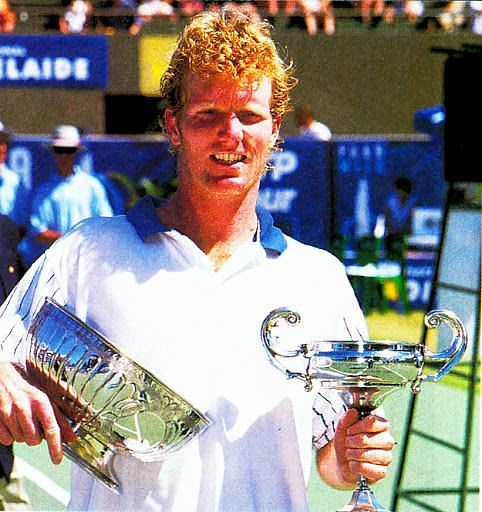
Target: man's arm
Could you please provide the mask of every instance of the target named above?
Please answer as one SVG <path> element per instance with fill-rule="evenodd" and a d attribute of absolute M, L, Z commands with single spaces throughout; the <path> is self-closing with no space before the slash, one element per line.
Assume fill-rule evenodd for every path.
<path fill-rule="evenodd" d="M 13 364 L 6 362 L 0 362 L 0 444 L 9 445 L 14 441 L 24 442 L 31 446 L 38 445 L 44 438 L 47 442 L 50 456 L 53 463 L 58 464 L 62 461 L 62 439 L 67 442 L 76 440 L 76 436 L 73 432 L 67 420 L 52 404 L 47 395 L 34 386 L 30 385 Z"/>
<path fill-rule="evenodd" d="M 386 476 L 388 467 L 392 460 L 392 450 L 395 443 L 389 431 L 389 421 L 380 416 L 372 415 L 358 421 L 358 412 L 354 410 L 349 410 L 340 420 L 333 440 L 317 452 L 316 460 L 318 472 L 323 480 L 332 487 L 345 490 L 352 489 L 355 485 L 359 474 L 365 476 L 370 483 L 375 483 Z"/>
<path fill-rule="evenodd" d="M 49 229 L 37 234 L 34 238 L 35 241 L 43 245 L 49 246 L 50 247 L 57 239 L 61 237 L 61 233 L 55 230 Z"/>

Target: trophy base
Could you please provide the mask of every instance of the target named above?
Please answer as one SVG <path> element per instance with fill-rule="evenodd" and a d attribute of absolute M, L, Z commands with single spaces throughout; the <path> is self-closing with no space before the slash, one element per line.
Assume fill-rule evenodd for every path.
<path fill-rule="evenodd" d="M 112 468 L 112 460 L 115 454 L 107 446 L 100 443 L 92 436 L 85 431 L 77 432 L 82 434 L 77 440 L 63 445 L 63 452 L 70 460 L 78 465 L 87 473 L 97 479 L 109 489 L 117 494 L 120 494 L 121 488 L 114 475 Z"/>
<path fill-rule="evenodd" d="M 363 487 L 355 490 L 349 502 L 342 508 L 336 512 L 390 512 L 390 511 L 378 503 L 378 501 L 373 492 L 368 488 Z"/>

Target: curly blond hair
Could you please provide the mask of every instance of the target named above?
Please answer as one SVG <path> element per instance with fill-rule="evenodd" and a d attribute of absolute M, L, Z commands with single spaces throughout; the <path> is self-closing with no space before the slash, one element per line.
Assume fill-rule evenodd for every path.
<path fill-rule="evenodd" d="M 205 12 L 195 16 L 180 36 L 167 69 L 161 78 L 160 85 L 159 120 L 164 130 L 164 114 L 166 109 L 171 109 L 176 113 L 180 112 L 184 105 L 184 92 L 186 84 L 186 78 L 189 72 L 207 78 L 217 74 L 229 77 L 235 80 L 247 79 L 253 81 L 264 76 L 272 80 L 271 114 L 275 117 L 290 111 L 290 92 L 298 82 L 293 75 L 293 64 L 284 60 L 279 54 L 270 33 L 270 25 L 266 22 L 256 22 L 234 9 L 224 9 L 219 12 Z"/>

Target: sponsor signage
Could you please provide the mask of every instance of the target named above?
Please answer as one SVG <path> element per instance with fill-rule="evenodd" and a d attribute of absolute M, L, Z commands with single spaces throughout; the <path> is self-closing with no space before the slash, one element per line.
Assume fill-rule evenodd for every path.
<path fill-rule="evenodd" d="M 68 36 L 32 35 L 12 36 L 0 36 L 0 87 L 45 87 L 102 89 L 106 87 L 108 82 L 108 48 L 107 39 L 102 36 Z"/>

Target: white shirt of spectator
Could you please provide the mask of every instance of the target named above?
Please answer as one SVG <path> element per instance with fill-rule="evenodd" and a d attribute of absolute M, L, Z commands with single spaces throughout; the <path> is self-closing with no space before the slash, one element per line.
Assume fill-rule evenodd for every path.
<path fill-rule="evenodd" d="M 313 140 L 327 141 L 331 140 L 332 136 L 331 130 L 327 126 L 322 123 L 318 121 L 313 121 L 309 127 L 300 127 L 299 131 L 299 135 L 305 138 Z"/>

